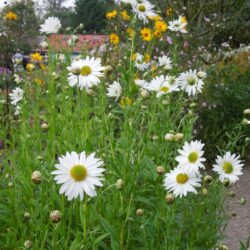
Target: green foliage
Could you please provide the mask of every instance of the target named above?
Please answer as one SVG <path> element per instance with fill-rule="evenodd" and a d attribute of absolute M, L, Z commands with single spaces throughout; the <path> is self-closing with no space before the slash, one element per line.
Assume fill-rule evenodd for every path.
<path fill-rule="evenodd" d="M 39 27 L 38 23 L 38 19 L 35 13 L 35 5 L 33 1 L 31 0 L 21 0 L 23 1 L 18 1 L 14 2 L 10 5 L 6 6 L 3 10 L 1 14 L 4 16 L 8 11 L 10 11 L 14 12 L 17 16 L 17 20 L 15 21 L 6 21 L 5 25 L 6 25 L 8 30 L 7 32 L 12 35 L 11 36 L 12 39 L 15 39 L 15 44 L 17 48 L 23 49 L 23 48 L 27 50 L 27 46 L 29 46 L 27 42 L 29 40 L 36 37 L 38 34 Z"/>
<path fill-rule="evenodd" d="M 75 5 L 75 14 L 72 16 L 74 27 L 77 27 L 81 22 L 84 26 L 84 30 L 88 32 L 102 32 L 106 25 L 105 16 L 105 15 L 108 9 L 113 2 L 112 0 L 105 0 L 107 1 L 99 0 L 76 0 Z"/>
<path fill-rule="evenodd" d="M 213 161 L 214 154 L 218 154 L 219 150 L 222 149 L 240 152 L 244 155 L 247 145 L 245 141 L 246 136 L 250 137 L 250 129 L 245 125 L 241 124 L 244 117 L 243 114 L 243 110 L 250 107 L 250 97 L 249 99 L 250 87 L 249 80 L 250 74 L 248 70 L 240 74 L 239 68 L 233 64 L 230 63 L 225 65 L 223 64 L 222 69 L 217 63 L 214 68 L 212 66 L 209 73 L 210 77 L 200 98 L 198 108 L 198 113 L 199 117 L 196 128 L 198 132 L 197 137 L 206 142 L 207 148 L 206 152 L 209 159 Z M 221 82 L 217 81 L 221 78 Z"/>

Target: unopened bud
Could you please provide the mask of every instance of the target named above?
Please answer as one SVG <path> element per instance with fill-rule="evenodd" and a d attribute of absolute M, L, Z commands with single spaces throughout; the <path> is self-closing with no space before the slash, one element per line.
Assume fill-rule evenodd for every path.
<path fill-rule="evenodd" d="M 41 127 L 44 132 L 48 131 L 49 125 L 47 123 L 43 123 L 41 126 Z"/>
<path fill-rule="evenodd" d="M 231 197 L 235 197 L 235 192 L 233 191 L 231 191 L 227 194 Z"/>
<path fill-rule="evenodd" d="M 61 212 L 59 210 L 55 210 L 50 213 L 50 218 L 51 222 L 56 223 L 60 222 L 62 215 L 61 217 Z"/>
<path fill-rule="evenodd" d="M 224 186 L 226 187 L 230 186 L 230 181 L 227 179 L 223 181 Z"/>
<path fill-rule="evenodd" d="M 210 184 L 213 180 L 212 176 L 208 175 L 207 174 L 204 178 L 204 182 Z"/>
<path fill-rule="evenodd" d="M 77 67 L 75 67 L 70 70 L 73 75 L 80 75 L 81 71 L 81 68 Z"/>
<path fill-rule="evenodd" d="M 208 190 L 205 188 L 202 189 L 202 193 L 205 197 L 208 193 Z"/>
<path fill-rule="evenodd" d="M 34 171 L 32 174 L 31 178 L 33 183 L 36 184 L 40 184 L 42 180 L 42 175 L 40 171 Z"/>
<path fill-rule="evenodd" d="M 156 170 L 159 175 L 163 175 L 165 172 L 165 168 L 162 166 L 158 166 L 156 169 Z"/>
<path fill-rule="evenodd" d="M 175 200 L 175 196 L 171 193 L 167 193 L 169 194 L 166 194 L 165 199 L 168 204 L 172 204 Z"/>
<path fill-rule="evenodd" d="M 243 112 L 244 115 L 246 115 L 250 114 L 250 109 L 248 108 L 249 109 L 245 109 Z"/>
<path fill-rule="evenodd" d="M 173 141 L 175 139 L 175 135 L 170 133 L 167 133 L 164 138 L 165 138 L 166 141 Z"/>
<path fill-rule="evenodd" d="M 118 179 L 116 183 L 117 190 L 118 189 L 120 190 L 124 188 L 125 184 L 124 180 L 122 179 Z"/>
<path fill-rule="evenodd" d="M 29 249 L 32 247 L 32 242 L 30 240 L 26 240 L 24 243 L 24 248 Z"/>
<path fill-rule="evenodd" d="M 234 211 L 232 211 L 231 214 L 232 217 L 234 217 L 238 214 Z"/>
<path fill-rule="evenodd" d="M 184 134 L 182 133 L 177 133 L 177 135 L 176 133 L 174 137 L 176 141 L 182 140 L 184 136 Z"/>
<path fill-rule="evenodd" d="M 152 138 L 152 140 L 158 140 L 160 138 L 156 135 L 153 135 Z"/>
<path fill-rule="evenodd" d="M 26 212 L 24 214 L 24 218 L 25 220 L 29 220 L 31 216 L 30 213 Z"/>
<path fill-rule="evenodd" d="M 136 210 L 136 215 L 138 216 L 142 216 L 144 213 L 143 209 L 140 208 Z"/>
<path fill-rule="evenodd" d="M 243 205 L 245 205 L 246 201 L 246 199 L 245 198 L 241 198 L 240 200 L 240 204 Z"/>

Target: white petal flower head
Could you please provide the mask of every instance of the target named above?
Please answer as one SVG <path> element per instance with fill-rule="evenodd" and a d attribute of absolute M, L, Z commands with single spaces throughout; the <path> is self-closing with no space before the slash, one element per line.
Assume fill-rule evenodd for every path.
<path fill-rule="evenodd" d="M 173 193 L 176 197 L 180 196 L 180 198 L 187 195 L 187 193 L 191 192 L 197 194 L 196 187 L 201 187 L 200 183 L 201 179 L 194 173 L 192 173 L 184 169 L 177 167 L 175 169 L 165 175 L 164 184 L 166 190 L 173 192 Z"/>
<path fill-rule="evenodd" d="M 135 82 L 136 85 L 140 87 L 145 89 L 148 85 L 149 84 L 146 80 L 136 79 Z"/>
<path fill-rule="evenodd" d="M 117 100 L 120 96 L 122 92 L 122 88 L 119 82 L 115 81 L 114 80 L 113 84 L 109 85 L 108 90 L 107 88 L 108 92 L 107 95 L 110 97 L 114 97 L 116 98 L 116 102 Z"/>
<path fill-rule="evenodd" d="M 17 87 L 16 88 L 12 90 L 12 91 L 9 95 L 11 100 L 11 104 L 15 105 L 16 106 L 18 102 L 20 102 L 23 98 L 24 92 L 21 88 Z"/>
<path fill-rule="evenodd" d="M 175 158 L 176 160 L 179 164 L 178 166 L 192 173 L 198 174 L 199 173 L 199 169 L 202 168 L 204 169 L 205 167 L 203 163 L 205 160 L 206 159 L 202 157 L 204 153 L 203 149 L 204 145 L 204 144 L 199 141 L 195 140 L 197 141 L 191 141 L 190 143 L 186 142 L 185 142 L 183 147 L 182 150 L 178 150 L 178 152 L 181 154 Z"/>
<path fill-rule="evenodd" d="M 194 96 L 198 91 L 198 93 L 202 92 L 202 89 L 204 84 L 203 80 L 198 78 L 196 70 L 189 70 L 189 71 L 181 73 L 178 79 L 180 85 L 183 90 L 188 93 L 189 96 Z"/>
<path fill-rule="evenodd" d="M 172 62 L 170 58 L 168 56 L 164 55 L 158 58 L 159 66 L 160 66 L 167 70 L 172 69 Z"/>
<path fill-rule="evenodd" d="M 146 0 L 141 0 L 143 1 L 131 3 L 132 8 L 138 19 L 142 20 L 144 23 L 144 24 L 148 23 L 148 17 L 152 17 L 156 16 L 156 12 L 154 10 L 154 5 L 153 5 L 149 2 Z"/>
<path fill-rule="evenodd" d="M 40 27 L 40 32 L 43 33 L 49 34 L 58 33 L 58 31 L 59 31 L 61 27 L 61 23 L 59 19 L 57 17 L 51 16 L 53 17 L 48 17 L 45 21 Z"/>
<path fill-rule="evenodd" d="M 150 63 L 146 63 L 144 59 L 144 56 L 138 53 L 136 53 L 135 66 L 138 70 L 143 71 L 149 68 L 150 67 Z"/>
<path fill-rule="evenodd" d="M 171 21 L 168 24 L 168 29 L 174 32 L 188 33 L 187 32 L 186 28 L 187 24 L 186 19 L 180 16 L 179 19 Z"/>
<path fill-rule="evenodd" d="M 240 159 L 239 161 L 239 156 L 236 156 L 236 154 L 231 154 L 230 152 L 226 152 L 226 154 L 222 157 L 217 155 L 216 164 L 213 165 L 213 171 L 217 172 L 219 175 L 219 180 L 222 182 L 227 179 L 232 183 L 234 183 L 239 179 L 238 176 L 243 174 L 242 171 L 243 164 L 242 163 Z"/>
<path fill-rule="evenodd" d="M 170 93 L 174 91 L 178 91 L 178 85 L 170 84 L 169 78 L 163 75 L 159 75 L 161 76 L 156 77 L 150 82 L 146 88 L 147 90 L 152 91 L 156 91 L 157 93 L 156 97 L 158 98 L 165 94 Z"/>
<path fill-rule="evenodd" d="M 69 85 L 72 87 L 75 86 L 79 87 L 82 91 L 83 88 L 87 89 L 92 87 L 94 85 L 98 85 L 100 82 L 100 78 L 104 75 L 102 71 L 106 68 L 101 65 L 101 59 L 87 56 L 86 59 L 78 60 L 75 61 L 68 67 L 67 68 L 70 72 L 68 76 Z"/>
<path fill-rule="evenodd" d="M 91 197 L 96 196 L 95 186 L 102 186 L 101 182 L 105 169 L 100 167 L 103 165 L 103 161 L 99 158 L 95 158 L 95 153 L 91 153 L 88 157 L 84 151 L 79 154 L 75 152 L 67 153 L 59 158 L 59 163 L 54 166 L 58 169 L 52 172 L 52 174 L 55 175 L 54 179 L 58 184 L 62 184 L 59 193 L 62 194 L 64 193 L 67 197 L 69 201 L 79 196 L 82 201 L 84 197 L 84 193 Z"/>

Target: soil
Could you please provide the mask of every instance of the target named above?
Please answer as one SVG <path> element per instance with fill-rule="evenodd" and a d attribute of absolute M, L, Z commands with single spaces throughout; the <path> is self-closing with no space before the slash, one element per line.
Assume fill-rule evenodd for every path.
<path fill-rule="evenodd" d="M 241 250 L 240 245 L 241 241 L 245 246 L 250 236 L 250 154 L 247 160 L 243 171 L 243 175 L 240 176 L 240 180 L 233 185 L 229 190 L 235 192 L 235 197 L 229 197 L 226 204 L 229 216 L 232 212 L 236 212 L 236 216 L 230 219 L 225 232 L 226 239 L 225 237 L 224 243 L 228 246 L 229 250 Z M 245 205 L 242 205 L 240 201 L 243 197 L 246 201 Z M 250 250 L 250 246 L 246 248 Z"/>

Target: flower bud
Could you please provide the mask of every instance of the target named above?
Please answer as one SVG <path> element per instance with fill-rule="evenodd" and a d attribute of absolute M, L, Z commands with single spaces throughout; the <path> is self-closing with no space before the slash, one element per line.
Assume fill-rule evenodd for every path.
<path fill-rule="evenodd" d="M 235 197 L 235 192 L 233 191 L 231 191 L 227 194 L 231 197 Z"/>
<path fill-rule="evenodd" d="M 204 178 L 204 182 L 210 184 L 211 183 L 213 179 L 212 176 L 208 175 L 207 174 Z"/>
<path fill-rule="evenodd" d="M 193 108 L 197 106 L 197 104 L 196 103 L 192 103 L 188 106 L 191 108 Z"/>
<path fill-rule="evenodd" d="M 245 198 L 241 198 L 240 200 L 240 204 L 243 205 L 245 205 L 246 201 L 246 199 Z"/>
<path fill-rule="evenodd" d="M 144 213 L 143 209 L 140 208 L 136 210 L 136 215 L 138 216 L 142 216 Z"/>
<path fill-rule="evenodd" d="M 32 247 L 32 242 L 30 240 L 26 240 L 24 243 L 24 248 L 29 249 Z"/>
<path fill-rule="evenodd" d="M 57 223 L 61 221 L 61 216 L 62 218 L 61 213 L 59 210 L 55 210 L 51 212 L 50 215 L 50 221 L 54 223 Z"/>
<path fill-rule="evenodd" d="M 34 171 L 31 176 L 32 182 L 35 184 L 40 184 L 42 180 L 42 175 L 40 171 Z"/>
<path fill-rule="evenodd" d="M 149 92 L 147 90 L 143 89 L 140 90 L 140 94 L 142 97 L 146 97 L 149 96 Z"/>
<path fill-rule="evenodd" d="M 207 75 L 206 72 L 202 71 L 199 71 L 197 74 L 198 78 L 202 79 L 206 78 Z"/>
<path fill-rule="evenodd" d="M 118 189 L 120 190 L 124 188 L 125 184 L 124 180 L 122 179 L 118 179 L 116 183 L 117 190 Z"/>
<path fill-rule="evenodd" d="M 47 132 L 49 127 L 50 126 L 46 123 L 42 123 L 41 127 L 44 132 Z"/>
<path fill-rule="evenodd" d="M 165 172 L 165 168 L 162 166 L 158 166 L 156 169 L 156 170 L 159 175 L 163 175 Z"/>
<path fill-rule="evenodd" d="M 175 196 L 171 193 L 167 193 L 169 194 L 166 194 L 165 199 L 168 204 L 172 204 L 175 200 Z"/>
<path fill-rule="evenodd" d="M 246 109 L 243 111 L 244 116 L 245 115 L 246 115 L 250 114 L 250 108 Z"/>
<path fill-rule="evenodd" d="M 42 161 L 43 160 L 43 156 L 42 155 L 38 155 L 37 158 L 37 160 Z"/>
<path fill-rule="evenodd" d="M 29 220 L 31 216 L 30 213 L 26 212 L 24 214 L 24 218 L 25 220 Z"/>
<path fill-rule="evenodd" d="M 224 186 L 226 187 L 230 186 L 230 181 L 227 179 L 223 181 Z"/>
<path fill-rule="evenodd" d="M 175 135 L 170 133 L 167 133 L 164 138 L 165 138 L 166 141 L 173 141 L 175 139 Z"/>
<path fill-rule="evenodd" d="M 249 125 L 250 124 L 250 120 L 247 119 L 243 119 L 242 122 L 244 125 Z"/>
<path fill-rule="evenodd" d="M 176 141 L 182 140 L 184 136 L 184 134 L 182 133 L 176 133 L 174 137 Z"/>
<path fill-rule="evenodd" d="M 164 105 L 168 105 L 169 103 L 169 101 L 167 100 L 162 100 L 162 104 Z"/>
<path fill-rule="evenodd" d="M 205 197 L 208 193 L 208 190 L 205 188 L 202 189 L 202 193 Z"/>
<path fill-rule="evenodd" d="M 152 140 L 158 140 L 160 138 L 156 135 L 153 135 L 152 138 Z"/>

